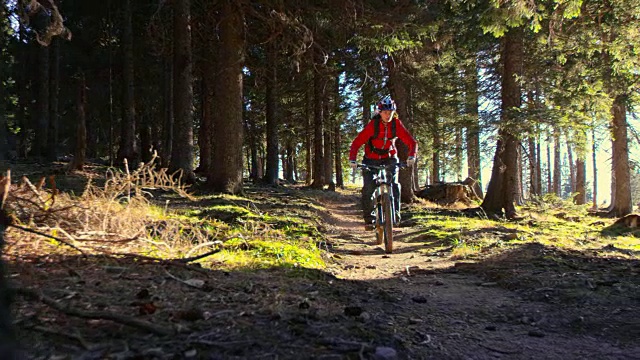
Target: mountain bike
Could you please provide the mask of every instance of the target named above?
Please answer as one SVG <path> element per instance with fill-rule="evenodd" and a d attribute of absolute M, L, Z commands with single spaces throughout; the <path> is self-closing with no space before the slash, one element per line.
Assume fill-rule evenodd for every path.
<path fill-rule="evenodd" d="M 358 168 L 374 172 L 373 180 L 376 186 L 372 196 L 374 203 L 374 207 L 376 242 L 379 245 L 384 242 L 386 253 L 392 253 L 393 249 L 393 225 L 399 223 L 399 209 L 394 209 L 395 205 L 394 197 L 392 189 L 392 183 L 393 179 L 389 179 L 386 171 L 391 170 L 395 167 L 402 168 L 406 167 L 405 163 L 394 164 L 378 166 L 362 164 L 357 164 Z"/>

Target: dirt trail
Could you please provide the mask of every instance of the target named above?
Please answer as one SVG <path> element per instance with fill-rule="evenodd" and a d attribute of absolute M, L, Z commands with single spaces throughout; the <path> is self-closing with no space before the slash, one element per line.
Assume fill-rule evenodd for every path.
<path fill-rule="evenodd" d="M 333 272 L 338 278 L 363 281 L 370 285 L 370 293 L 382 292 L 390 295 L 384 299 L 372 297 L 361 304 L 364 309 L 383 312 L 372 316 L 386 317 L 396 330 L 395 339 L 408 348 L 410 358 L 439 359 L 443 358 L 460 359 L 640 359 L 640 346 L 619 343 L 595 331 L 576 333 L 574 327 L 575 321 L 586 321 L 582 313 L 565 305 L 533 301 L 517 292 L 505 289 L 469 271 L 459 271 L 457 264 L 450 259 L 450 253 L 418 252 L 433 246 L 418 228 L 402 227 L 394 230 L 394 253 L 386 256 L 382 246 L 375 244 L 374 232 L 364 230 L 357 196 L 350 195 L 322 200 L 331 213 L 324 219 L 331 224 L 328 233 L 334 245 L 332 252 L 337 260 Z M 636 331 L 640 328 L 636 324 L 628 331 Z"/>

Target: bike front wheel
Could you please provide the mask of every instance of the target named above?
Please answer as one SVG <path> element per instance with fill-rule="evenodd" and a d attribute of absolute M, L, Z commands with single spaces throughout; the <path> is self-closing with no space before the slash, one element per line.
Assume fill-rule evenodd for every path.
<path fill-rule="evenodd" d="M 376 203 L 376 218 L 375 222 L 376 244 L 380 246 L 383 242 L 384 238 L 384 229 L 383 224 L 384 224 L 383 220 L 384 218 L 383 207 L 381 202 Z"/>
<path fill-rule="evenodd" d="M 392 206 L 390 197 L 388 193 L 382 195 L 381 203 L 383 210 L 383 219 L 382 223 L 383 233 L 385 248 L 385 253 L 392 253 L 393 249 L 393 235 L 392 231 L 393 225 L 393 221 Z"/>

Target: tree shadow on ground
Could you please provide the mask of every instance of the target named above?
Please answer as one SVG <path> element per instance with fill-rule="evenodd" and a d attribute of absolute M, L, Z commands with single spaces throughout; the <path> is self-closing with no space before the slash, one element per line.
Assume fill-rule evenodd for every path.
<path fill-rule="evenodd" d="M 593 249 L 585 252 L 571 251 L 535 243 L 527 243 L 477 262 L 465 262 L 457 263 L 455 268 L 458 273 L 479 275 L 501 287 L 517 293 L 529 300 L 542 302 L 555 305 L 558 314 L 539 314 L 538 321 L 544 316 L 545 326 L 551 329 L 568 329 L 577 333 L 601 336 L 611 340 L 631 343 L 637 340 L 637 336 L 640 332 L 640 305 L 637 300 L 640 296 L 640 260 L 621 257 L 615 253 L 600 249 Z M 439 272 L 435 271 L 423 271 L 427 274 Z"/>
<path fill-rule="evenodd" d="M 342 355 L 346 358 L 371 357 L 377 345 L 395 348 L 403 358 L 407 350 L 393 338 L 394 330 L 378 303 L 371 303 L 365 308 L 353 305 L 369 301 L 372 296 L 385 297 L 386 293 L 371 289 L 366 283 L 338 279 L 324 271 L 295 268 L 272 268 L 257 270 L 222 271 L 174 262 L 155 262 L 134 257 L 76 256 L 51 256 L 10 262 L 9 266 L 15 286 L 40 292 L 66 309 L 82 312 L 88 319 L 53 310 L 39 301 L 18 296 L 15 305 L 18 335 L 31 357 L 38 358 L 63 354 L 86 359 L 121 358 L 152 359 L 162 354 L 163 358 L 182 358 L 191 353 L 203 359 L 253 358 L 299 358 L 300 354 L 308 354 L 310 359 Z M 149 328 L 134 326 L 127 319 L 150 324 Z"/>

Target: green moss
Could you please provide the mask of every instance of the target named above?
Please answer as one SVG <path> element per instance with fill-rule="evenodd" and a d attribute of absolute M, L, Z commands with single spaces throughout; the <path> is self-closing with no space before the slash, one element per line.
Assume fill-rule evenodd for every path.
<path fill-rule="evenodd" d="M 211 206 L 203 210 L 199 215 L 203 217 L 214 219 L 227 223 L 235 223 L 244 221 L 248 219 L 254 218 L 258 218 L 259 216 L 247 209 L 241 206 L 225 204 Z"/>
<path fill-rule="evenodd" d="M 314 225 L 308 223 L 309 220 L 306 220 L 299 217 L 285 216 L 276 216 L 268 214 L 264 214 L 261 219 L 264 222 L 271 225 L 273 229 L 281 230 L 286 237 L 297 240 L 312 237 L 320 238 L 322 236 Z"/>
<path fill-rule="evenodd" d="M 590 215 L 585 206 L 578 206 L 552 197 L 540 203 L 517 209 L 524 218 L 518 221 L 497 221 L 476 217 L 466 217 L 461 211 L 460 216 L 451 215 L 454 211 L 413 208 L 405 213 L 415 223 L 415 227 L 425 229 L 415 236 L 415 241 L 419 241 L 461 248 L 460 243 L 474 251 L 489 247 L 511 247 L 526 243 L 535 242 L 570 250 L 582 250 L 598 248 L 610 245 L 633 252 L 640 250 L 640 230 L 634 231 L 619 229 L 616 233 L 603 231 L 603 228 L 613 220 L 605 220 Z"/>
<path fill-rule="evenodd" d="M 233 268 L 259 268 L 278 267 L 297 268 L 301 267 L 313 269 L 321 269 L 326 267 L 320 251 L 315 245 L 309 242 L 295 242 L 289 243 L 281 241 L 254 240 L 246 241 L 239 239 L 233 239 L 225 243 L 225 250 L 211 258 L 213 261 L 220 261 Z"/>

